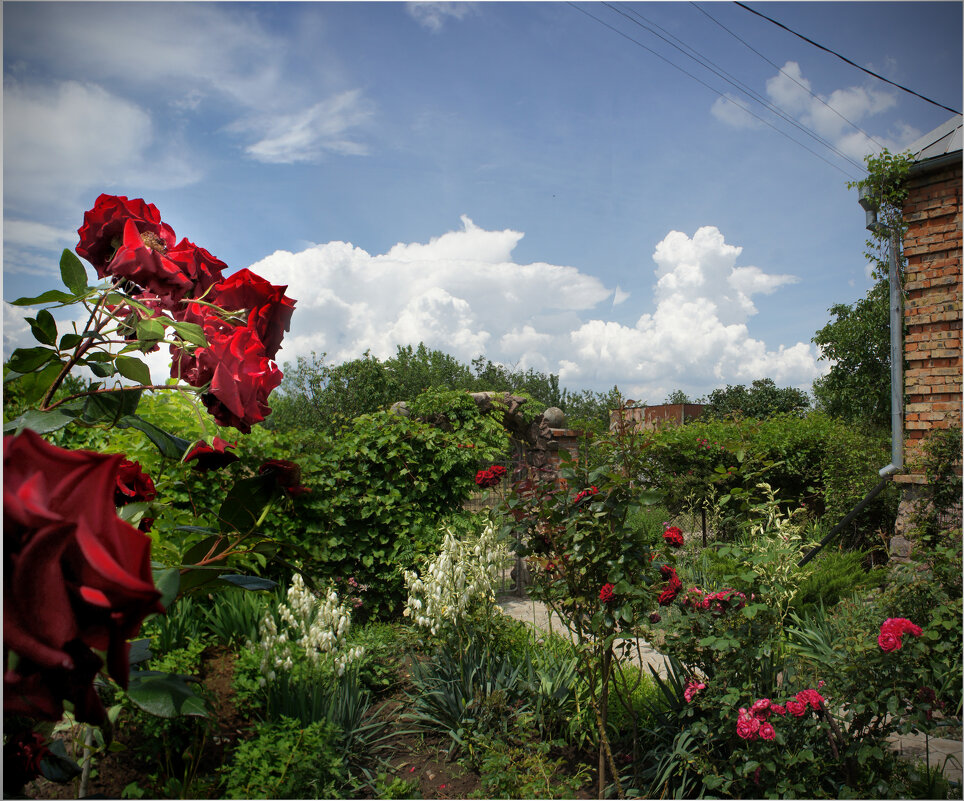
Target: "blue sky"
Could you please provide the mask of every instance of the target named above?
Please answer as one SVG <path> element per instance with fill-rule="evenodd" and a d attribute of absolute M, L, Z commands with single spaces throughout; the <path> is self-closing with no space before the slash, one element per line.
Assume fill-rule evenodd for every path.
<path fill-rule="evenodd" d="M 676 387 L 698 396 L 718 386 L 766 377 L 806 389 L 827 367 L 810 341 L 834 303 L 854 301 L 868 289 L 862 213 L 846 183 L 861 176 L 862 155 L 881 145 L 900 150 L 953 115 L 852 67 L 732 3 L 260 3 L 4 2 L 4 301 L 56 286 L 58 253 L 75 245 L 83 214 L 102 191 L 156 203 L 166 223 L 235 268 L 249 266 L 299 301 L 279 362 L 315 351 L 336 362 L 370 352 L 388 358 L 399 344 L 425 343 L 467 361 L 480 354 L 502 363 L 560 374 L 563 386 L 604 390 L 616 383 L 627 396 L 658 404 Z M 750 3 L 751 7 L 876 72 L 954 109 L 962 97 L 961 2 Z M 837 149 L 815 140 L 665 42 L 674 38 Z M 20 310 L 4 304 L 4 353 L 29 340 Z M 744 102 L 786 136 L 739 109 Z"/>

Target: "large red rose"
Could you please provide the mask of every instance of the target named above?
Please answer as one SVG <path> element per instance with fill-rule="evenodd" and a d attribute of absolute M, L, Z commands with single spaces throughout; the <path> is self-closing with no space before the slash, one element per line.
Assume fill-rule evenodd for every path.
<path fill-rule="evenodd" d="M 272 361 L 265 356 L 264 347 L 256 332 L 250 328 L 235 328 L 228 335 L 209 337 L 209 348 L 199 348 L 194 355 L 197 366 L 195 376 L 203 382 L 194 386 L 203 386 L 210 375 L 210 389 L 200 397 L 208 410 L 221 425 L 233 426 L 243 433 L 249 433 L 252 424 L 262 422 L 270 411 L 266 399 L 282 380 L 282 373 Z"/>
<path fill-rule="evenodd" d="M 140 199 L 129 200 L 124 196 L 113 196 L 102 194 L 97 199 L 93 208 L 85 213 L 83 226 L 78 231 L 80 240 L 76 248 L 77 255 L 87 259 L 96 269 L 98 276 L 102 278 L 107 274 L 106 269 L 122 239 L 126 222 L 130 220 L 134 223 L 137 234 L 147 234 L 149 239 L 156 242 L 159 250 L 163 251 L 173 246 L 176 240 L 173 228 L 162 222 L 157 207 Z"/>
<path fill-rule="evenodd" d="M 92 681 L 104 663 L 94 651 L 106 653 L 108 673 L 122 686 L 127 687 L 129 639 L 137 634 L 146 615 L 163 611 L 151 572 L 149 537 L 117 517 L 114 502 L 123 455 L 64 450 L 46 442 L 30 430 L 4 438 L 4 541 L 3 636 L 7 670 L 4 676 L 4 709 L 8 712 L 55 720 L 61 716 L 65 699 L 73 703 L 78 720 L 99 724 L 105 713 Z M 9 662 L 9 651 L 16 652 L 17 660 Z"/>
<path fill-rule="evenodd" d="M 121 243 L 112 259 L 104 270 L 105 274 L 125 278 L 158 298 L 162 306 L 173 306 L 193 290 L 195 284 L 179 265 L 166 256 L 166 249 L 159 249 L 157 243 L 145 242 L 146 235 L 139 233 L 135 222 L 129 219 L 124 225 Z"/>
<path fill-rule="evenodd" d="M 242 269 L 215 285 L 207 300 L 221 308 L 230 311 L 245 311 L 247 315 L 247 325 L 255 330 L 263 343 L 266 355 L 272 359 L 276 356 L 285 332 L 289 330 L 295 302 L 284 294 L 287 287 L 274 285 L 247 269 Z"/>
<path fill-rule="evenodd" d="M 185 238 L 174 247 L 167 251 L 166 258 L 178 267 L 180 271 L 192 283 L 192 288 L 189 294 L 193 298 L 201 297 L 213 286 L 223 280 L 222 270 L 227 269 L 227 265 L 212 255 L 205 249 L 194 244 Z M 211 297 L 205 297 L 209 302 Z M 180 312 L 174 315 L 180 317 Z"/>

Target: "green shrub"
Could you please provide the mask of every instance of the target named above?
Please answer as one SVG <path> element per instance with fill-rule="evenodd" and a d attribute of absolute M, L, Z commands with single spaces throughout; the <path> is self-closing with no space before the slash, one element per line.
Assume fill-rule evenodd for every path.
<path fill-rule="evenodd" d="M 285 718 L 278 721 L 259 726 L 255 738 L 240 743 L 234 753 L 232 761 L 225 769 L 226 781 L 226 794 L 228 798 L 343 798 L 347 777 L 341 754 L 341 733 L 336 725 L 326 720 L 320 720 L 307 725 L 293 719 Z"/>
<path fill-rule="evenodd" d="M 552 757 L 552 742 L 533 736 L 532 715 L 524 712 L 514 720 L 506 733 L 499 737 L 482 736 L 476 744 L 471 763 L 480 775 L 480 786 L 472 793 L 472 798 L 512 798 L 527 799 L 550 798 L 573 798 L 590 781 L 590 771 L 587 765 L 579 766 L 572 774 L 573 763 L 561 756 Z"/>
<path fill-rule="evenodd" d="M 665 504 L 670 514 L 696 513 L 705 501 L 716 528 L 731 539 L 747 522 L 747 512 L 758 499 L 754 486 L 763 480 L 774 489 L 785 510 L 804 507 L 812 519 L 826 519 L 831 526 L 843 518 L 879 481 L 878 468 L 889 462 L 889 441 L 885 436 L 866 433 L 817 411 L 804 416 L 777 415 L 768 419 L 696 420 L 682 426 L 661 429 L 653 434 L 644 454 L 643 478 L 665 492 Z M 873 547 L 878 543 L 877 530 L 888 530 L 896 514 L 897 490 L 889 486 L 866 507 L 840 536 L 849 547 Z"/>
<path fill-rule="evenodd" d="M 435 552 L 441 540 L 439 524 L 452 516 L 461 517 L 461 506 L 475 488 L 474 477 L 482 463 L 497 459 L 507 448 L 507 434 L 496 417 L 481 414 L 471 397 L 463 392 L 434 393 L 421 397 L 409 407 L 434 423 L 383 412 L 359 416 L 331 435 L 299 452 L 299 442 L 291 433 L 281 436 L 266 432 L 249 437 L 247 461 L 253 468 L 266 458 L 296 459 L 303 469 L 302 483 L 312 490 L 295 502 L 295 515 L 281 511 L 270 514 L 263 528 L 294 547 L 319 580 L 352 580 L 361 588 L 356 618 L 363 621 L 375 617 L 392 618 L 400 613 L 406 596 L 401 572 L 414 566 L 421 556 Z"/>
<path fill-rule="evenodd" d="M 843 599 L 880 585 L 885 579 L 885 571 L 878 569 L 866 570 L 863 564 L 867 555 L 860 551 L 843 551 L 835 549 L 824 549 L 811 562 L 812 568 L 810 573 L 800 584 L 791 602 L 791 608 L 799 614 L 805 613 L 807 609 L 821 604 L 829 608 Z"/>

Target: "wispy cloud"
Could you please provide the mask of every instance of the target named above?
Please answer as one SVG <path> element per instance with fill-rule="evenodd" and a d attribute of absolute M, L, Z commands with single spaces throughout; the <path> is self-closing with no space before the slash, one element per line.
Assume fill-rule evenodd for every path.
<path fill-rule="evenodd" d="M 816 93 L 797 62 L 788 60 L 780 72 L 766 80 L 765 93 L 772 104 L 830 143 L 845 155 L 858 160 L 884 146 L 897 151 L 919 136 L 920 132 L 906 124 L 900 124 L 894 129 L 883 135 L 874 134 L 872 139 L 858 129 L 866 127 L 871 120 L 896 106 L 897 98 L 893 92 L 872 86 L 852 86 L 834 90 L 828 96 Z M 711 108 L 711 114 L 722 122 L 735 128 L 764 128 L 763 122 L 751 115 L 747 109 L 765 118 L 771 113 L 754 103 L 728 94 L 716 99 Z"/>
<path fill-rule="evenodd" d="M 349 132 L 361 125 L 372 116 L 371 104 L 364 99 L 359 90 L 350 90 L 320 102 L 303 111 L 245 122 L 236 128 L 261 128 L 263 132 L 260 140 L 244 149 L 248 155 L 262 162 L 288 164 L 317 161 L 326 152 L 347 155 L 364 155 L 369 151 L 365 145 L 349 137 Z"/>
<path fill-rule="evenodd" d="M 442 29 L 447 18 L 458 20 L 462 19 L 474 10 L 474 3 L 468 2 L 407 2 L 406 7 L 408 12 L 419 24 L 433 32 L 437 32 Z"/>

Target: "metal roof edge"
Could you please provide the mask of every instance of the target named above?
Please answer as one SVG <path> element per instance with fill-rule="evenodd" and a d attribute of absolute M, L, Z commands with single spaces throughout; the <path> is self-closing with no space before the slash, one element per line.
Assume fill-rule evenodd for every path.
<path fill-rule="evenodd" d="M 958 150 L 916 162 L 909 167 L 908 172 L 909 176 L 941 168 L 952 163 L 961 163 L 964 158 L 964 152 L 958 148 Z"/>

